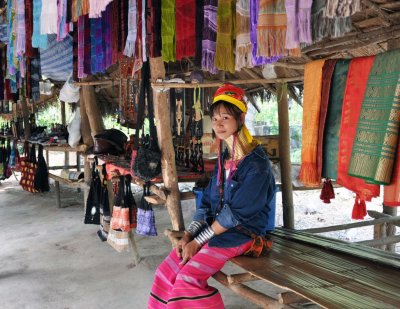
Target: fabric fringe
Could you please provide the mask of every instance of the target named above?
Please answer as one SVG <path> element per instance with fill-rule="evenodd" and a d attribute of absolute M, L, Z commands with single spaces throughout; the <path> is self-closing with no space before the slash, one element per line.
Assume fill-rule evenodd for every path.
<path fill-rule="evenodd" d="M 318 176 L 317 170 L 315 169 L 315 165 L 311 163 L 302 163 L 300 172 L 299 176 L 299 180 L 306 186 L 317 186 L 320 184 L 320 180 Z"/>
<path fill-rule="evenodd" d="M 239 71 L 243 68 L 252 68 L 253 66 L 252 43 L 247 43 L 249 44 L 239 46 L 239 45 L 236 46 L 235 67 L 235 71 Z"/>
<path fill-rule="evenodd" d="M 202 70 L 204 70 L 208 71 L 213 74 L 217 74 L 218 73 L 218 69 L 215 66 L 215 51 L 214 51 L 207 49 L 202 49 Z"/>
<path fill-rule="evenodd" d="M 322 191 L 321 189 L 320 199 L 323 200 L 324 203 L 330 203 L 330 199 L 334 199 L 335 197 L 335 195 L 331 180 L 328 178 L 327 177 L 324 181 Z"/>
<path fill-rule="evenodd" d="M 190 57 L 194 55 L 193 52 L 195 51 L 196 45 L 196 41 L 193 39 L 195 38 L 188 38 L 181 40 L 179 45 L 176 45 L 176 55 L 185 55 L 181 58 L 186 57 Z M 179 59 L 177 58 L 177 60 L 181 60 Z"/>
<path fill-rule="evenodd" d="M 355 200 L 355 202 L 353 206 L 352 215 L 352 219 L 359 220 L 363 220 L 364 218 L 367 214 L 366 204 L 364 199 L 362 199 L 357 193 Z"/>
<path fill-rule="evenodd" d="M 286 41 L 286 26 L 282 26 L 280 27 L 274 27 L 274 29 L 269 28 L 263 29 L 258 29 L 257 38 L 258 42 L 263 42 L 263 44 L 259 44 L 258 47 L 257 54 L 268 58 L 275 57 L 282 57 L 288 54 L 285 47 Z"/>
<path fill-rule="evenodd" d="M 235 64 L 233 42 L 234 39 L 233 34 L 234 26 L 234 22 L 233 18 L 235 9 L 234 10 L 233 0 L 221 0 L 218 2 L 217 17 L 217 36 L 216 45 L 215 66 L 219 69 L 233 73 L 235 72 Z"/>
<path fill-rule="evenodd" d="M 299 42 L 304 43 L 308 43 L 308 44 L 312 43 L 311 28 L 311 13 L 310 9 L 300 9 L 298 15 L 298 24 L 299 38 Z"/>

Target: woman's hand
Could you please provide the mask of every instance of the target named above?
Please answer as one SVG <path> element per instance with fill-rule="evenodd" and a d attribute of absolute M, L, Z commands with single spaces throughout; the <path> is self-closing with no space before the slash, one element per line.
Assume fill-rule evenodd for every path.
<path fill-rule="evenodd" d="M 186 245 L 188 243 L 192 240 L 192 238 L 190 234 L 186 231 L 185 230 L 184 235 L 178 242 L 176 248 L 176 252 L 178 256 L 178 257 L 182 258 L 182 253 L 183 249 Z"/>
<path fill-rule="evenodd" d="M 192 240 L 183 247 L 182 258 L 182 262 L 181 260 L 180 264 L 184 264 L 192 258 L 201 248 L 201 246 L 197 241 L 193 240 Z"/>

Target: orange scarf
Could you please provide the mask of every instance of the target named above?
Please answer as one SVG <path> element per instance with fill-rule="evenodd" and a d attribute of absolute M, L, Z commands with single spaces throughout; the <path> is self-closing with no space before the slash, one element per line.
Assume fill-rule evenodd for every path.
<path fill-rule="evenodd" d="M 304 80 L 303 111 L 302 138 L 302 161 L 299 179 L 305 186 L 318 186 L 320 183 L 320 177 L 318 177 L 317 164 L 317 149 L 321 100 L 322 78 L 322 69 L 326 60 L 318 60 L 307 63 L 305 66 Z"/>

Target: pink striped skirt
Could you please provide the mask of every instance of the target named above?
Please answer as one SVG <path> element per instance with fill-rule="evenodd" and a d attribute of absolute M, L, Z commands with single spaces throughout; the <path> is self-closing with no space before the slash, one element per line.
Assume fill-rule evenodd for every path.
<path fill-rule="evenodd" d="M 228 248 L 209 247 L 208 244 L 204 245 L 198 253 L 184 265 L 179 265 L 181 259 L 177 256 L 175 248 L 157 269 L 150 296 L 148 307 L 152 309 L 170 308 L 224 308 L 222 298 L 217 289 L 208 285 L 207 280 L 214 274 L 221 269 L 228 260 L 236 256 L 242 255 L 251 246 L 252 240 L 238 247 Z"/>

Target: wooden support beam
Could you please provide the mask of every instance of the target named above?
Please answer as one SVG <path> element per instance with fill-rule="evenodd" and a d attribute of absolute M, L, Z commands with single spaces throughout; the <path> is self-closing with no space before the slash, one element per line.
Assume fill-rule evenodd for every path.
<path fill-rule="evenodd" d="M 291 171 L 290 148 L 290 138 L 289 117 L 288 108 L 287 89 L 287 85 L 277 84 L 278 102 L 279 134 L 279 146 L 280 160 L 279 160 L 281 172 L 281 182 L 283 213 L 283 224 L 285 228 L 294 229 L 294 214 L 293 199 L 292 178 Z"/>
<path fill-rule="evenodd" d="M 279 62 L 279 61 L 272 64 L 273 66 L 285 68 L 299 70 L 304 70 L 305 64 L 301 63 L 297 63 L 283 62 Z"/>
<path fill-rule="evenodd" d="M 82 139 L 84 144 L 90 147 L 94 145 L 94 141 L 91 132 L 88 116 L 86 110 L 85 100 L 83 98 L 83 92 L 81 87 L 80 92 L 80 102 L 79 100 L 80 109 L 81 123 L 80 121 L 81 129 L 81 133 Z"/>
<path fill-rule="evenodd" d="M 369 216 L 375 219 L 384 218 L 391 218 L 394 216 L 383 213 L 378 212 L 378 211 L 369 210 L 367 211 Z M 397 222 L 392 222 L 389 224 L 392 224 L 398 227 L 400 227 L 400 222 L 396 223 Z"/>
<path fill-rule="evenodd" d="M 165 205 L 166 201 L 166 200 L 161 198 L 160 196 L 153 194 L 145 197 L 145 200 L 150 203 L 154 205 Z M 181 192 L 180 195 L 180 200 L 188 200 L 196 198 L 194 197 L 196 196 L 192 193 L 194 192 Z"/>
<path fill-rule="evenodd" d="M 20 98 L 22 112 L 24 127 L 24 134 L 25 140 L 29 139 L 31 136 L 31 128 L 29 120 L 29 112 L 26 99 L 25 97 L 21 97 L 21 100 Z"/>
<path fill-rule="evenodd" d="M 385 223 L 389 223 L 396 224 L 400 223 L 400 216 L 395 216 L 397 217 L 385 217 L 373 220 L 358 222 L 333 226 L 318 228 L 306 229 L 302 230 L 303 232 L 314 233 L 321 233 L 335 231 L 353 228 L 360 227 L 375 225 Z"/>
<path fill-rule="evenodd" d="M 132 252 L 133 260 L 136 267 L 140 262 L 141 260 L 141 258 L 138 252 L 136 244 L 134 237 L 134 235 L 132 231 L 130 231 L 129 233 L 128 231 L 129 244 Z"/>
<path fill-rule="evenodd" d="M 184 230 L 184 221 L 181 207 L 180 194 L 178 183 L 178 179 L 175 162 L 175 154 L 172 141 L 172 136 L 170 118 L 170 110 L 166 92 L 162 91 L 158 88 L 153 88 L 153 97 L 154 103 L 155 121 L 157 132 L 158 142 L 161 150 L 162 176 L 165 188 L 167 189 L 169 193 L 166 198 L 166 205 L 172 224 L 172 228 L 179 231 Z M 150 58 L 150 63 L 151 77 L 152 81 L 165 78 L 165 67 L 161 57 L 156 58 Z"/>
<path fill-rule="evenodd" d="M 309 302 L 311 301 L 293 292 L 289 291 L 287 292 L 279 293 L 278 296 L 278 300 L 280 304 L 289 305 L 289 304 L 298 303 L 304 303 Z"/>
<path fill-rule="evenodd" d="M 383 205 L 383 213 L 384 213 L 390 216 L 397 216 L 397 207 L 391 207 Z M 387 237 L 391 237 L 396 235 L 396 228 L 393 224 L 389 224 L 389 222 L 386 226 L 386 235 Z M 393 244 L 387 244 L 386 249 L 388 251 L 392 252 L 396 252 L 396 246 L 393 242 Z"/>
<path fill-rule="evenodd" d="M 264 294 L 253 289 L 245 285 L 241 284 L 230 285 L 227 279 L 227 275 L 221 271 L 219 271 L 213 275 L 213 278 L 240 296 L 257 305 L 263 308 L 281 308 L 281 306 L 277 300 Z"/>
<path fill-rule="evenodd" d="M 227 276 L 228 283 L 232 285 L 239 284 L 245 282 L 250 282 L 260 280 L 258 277 L 256 277 L 250 273 L 247 272 L 247 273 L 234 274 L 228 275 Z"/>
<path fill-rule="evenodd" d="M 87 117 L 90 125 L 90 129 L 92 137 L 104 131 L 105 127 L 103 121 L 102 116 L 98 107 L 94 90 L 94 86 L 82 86 L 82 95 L 80 99 L 84 101 L 84 105 L 86 110 Z"/>
<path fill-rule="evenodd" d="M 373 10 L 382 20 L 382 22 L 383 26 L 387 27 L 391 25 L 391 19 L 390 14 L 389 14 L 384 11 L 375 3 L 369 0 L 361 0 L 361 2 L 365 4 L 365 5 Z"/>
<path fill-rule="evenodd" d="M 400 242 L 400 235 L 396 235 L 398 236 L 384 237 L 385 238 L 371 240 L 355 242 L 358 244 L 366 245 L 367 246 L 378 247 L 384 245 L 392 244 Z"/>
<path fill-rule="evenodd" d="M 373 234 L 373 242 L 378 241 L 384 238 L 386 238 L 386 223 L 382 223 L 380 224 L 374 225 Z M 377 248 L 382 250 L 386 250 L 386 244 L 380 244 L 376 246 Z M 369 240 L 368 242 L 370 242 Z"/>
<path fill-rule="evenodd" d="M 367 28 L 374 25 L 382 25 L 383 22 L 386 28 L 387 23 L 384 19 L 383 21 L 381 16 L 377 16 L 379 17 L 375 17 L 359 21 L 360 22 L 356 22 L 353 24 L 360 28 Z M 387 14 L 389 17 L 389 19 L 393 24 L 397 22 L 400 17 L 400 12 L 396 12 L 391 14 Z"/>

